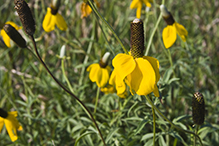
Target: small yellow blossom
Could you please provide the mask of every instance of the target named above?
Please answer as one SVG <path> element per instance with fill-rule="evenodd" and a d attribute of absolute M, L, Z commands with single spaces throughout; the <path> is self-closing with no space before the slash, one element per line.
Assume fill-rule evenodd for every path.
<path fill-rule="evenodd" d="M 163 29 L 162 36 L 164 44 L 164 45 L 166 48 L 170 48 L 175 42 L 177 38 L 177 34 L 179 35 L 181 39 L 185 42 L 186 40 L 186 36 L 187 38 L 188 33 L 184 26 L 176 22 L 175 21 L 172 16 L 170 12 L 169 13 L 164 5 L 161 5 L 160 7 L 162 15 L 163 15 L 163 17 L 167 24 L 167 26 Z"/>
<path fill-rule="evenodd" d="M 92 10 L 88 3 L 83 2 L 81 5 L 81 18 L 83 18 L 89 16 L 91 14 Z M 100 5 L 97 1 L 98 0 L 94 0 L 94 1 L 99 9 Z"/>
<path fill-rule="evenodd" d="M 96 82 L 97 86 L 101 88 L 105 86 L 108 83 L 109 79 L 109 75 L 111 70 L 110 66 L 107 65 L 107 61 L 110 54 L 108 51 L 107 53 L 105 53 L 103 57 L 100 61 L 99 63 L 95 63 L 90 65 L 87 69 L 88 72 L 90 72 L 89 75 L 89 77 L 92 82 Z"/>
<path fill-rule="evenodd" d="M 10 48 L 11 46 L 10 40 L 12 40 L 10 38 L 7 34 L 3 28 L 1 31 L 1 35 L 5 44 L 6 44 L 6 46 Z M 14 22 L 10 21 L 9 21 L 4 24 L 9 24 L 15 28 L 17 30 L 22 29 L 22 27 L 17 26 Z"/>
<path fill-rule="evenodd" d="M 159 70 L 159 64 L 158 60 L 152 57 L 146 56 L 135 58 L 130 55 L 119 53 L 121 54 L 116 55 L 112 62 L 113 64 L 116 78 L 114 83 L 120 87 L 117 87 L 117 92 L 122 93 L 124 92 L 124 82 L 130 87 L 130 91 L 132 94 L 134 90 L 138 95 L 146 95 L 152 92 L 153 92 L 156 97 L 159 97 L 159 92 L 157 86 L 157 81 L 158 83 L 160 77 Z"/>
<path fill-rule="evenodd" d="M 141 17 L 141 11 L 143 4 L 143 3 L 148 7 L 150 8 L 151 6 L 150 2 L 153 2 L 153 0 L 133 0 L 130 6 L 131 9 L 136 9 L 137 7 L 136 17 L 139 18 Z"/>
<path fill-rule="evenodd" d="M 53 14 L 52 13 L 52 8 L 48 7 L 47 10 L 47 12 L 44 18 L 43 23 L 42 25 L 44 30 L 47 32 L 53 31 L 55 29 L 55 25 L 57 25 L 58 28 L 63 31 L 66 31 L 67 27 L 67 24 L 62 16 L 57 12 Z"/>
<path fill-rule="evenodd" d="M 12 142 L 16 141 L 18 138 L 17 134 L 17 130 L 21 131 L 23 129 L 22 126 L 21 126 L 16 118 L 17 116 L 17 111 L 10 112 L 6 112 L 1 109 L 0 108 L 0 133 L 5 123 L 6 128 Z M 2 116 L 2 112 L 5 112 L 7 116 L 5 117 L 1 117 Z"/>

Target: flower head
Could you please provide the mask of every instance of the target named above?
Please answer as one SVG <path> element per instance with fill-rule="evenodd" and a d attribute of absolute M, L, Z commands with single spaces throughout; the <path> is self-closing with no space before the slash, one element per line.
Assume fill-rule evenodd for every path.
<path fill-rule="evenodd" d="M 3 28 L 1 31 L 1 35 L 3 38 L 3 40 L 6 45 L 6 46 L 10 48 L 11 47 L 10 38 L 7 34 Z M 17 26 L 14 22 L 9 21 L 4 24 L 9 24 L 15 28 L 17 30 L 21 29 L 22 27 Z"/>
<path fill-rule="evenodd" d="M 57 25 L 58 28 L 63 31 L 66 31 L 67 27 L 67 24 L 64 19 L 58 12 L 58 7 L 60 6 L 55 5 L 54 6 L 52 2 L 51 7 L 49 7 L 47 8 L 47 12 L 44 18 L 43 23 L 42 25 L 44 30 L 47 32 L 53 31 L 55 29 L 55 25 Z"/>
<path fill-rule="evenodd" d="M 139 18 L 141 17 L 141 11 L 143 3 L 148 7 L 150 8 L 151 6 L 150 2 L 153 2 L 153 0 L 133 0 L 130 6 L 131 9 L 136 9 L 137 7 L 136 17 Z"/>
<path fill-rule="evenodd" d="M 161 5 L 160 7 L 162 15 L 167 24 L 167 26 L 163 29 L 162 36 L 164 44 L 165 47 L 168 48 L 172 46 L 175 42 L 177 37 L 177 33 L 179 35 L 181 39 L 185 42 L 186 40 L 186 36 L 187 38 L 188 33 L 184 26 L 176 22 L 175 21 L 173 17 L 169 11 L 168 11 L 164 5 Z"/>
<path fill-rule="evenodd" d="M 22 130 L 22 126 L 21 126 L 16 118 L 17 116 L 17 111 L 9 112 L 7 112 L 0 108 L 0 133 L 4 125 L 5 124 L 7 131 L 10 137 L 13 142 L 17 140 L 18 138 L 17 134 L 17 130 Z"/>
<path fill-rule="evenodd" d="M 144 40 L 143 36 L 143 27 L 143 23 L 140 19 L 135 19 L 131 25 L 131 30 L 132 28 L 131 35 L 131 55 L 121 53 L 116 55 L 112 62 L 113 66 L 114 66 L 115 78 L 115 83 L 117 87 L 117 92 L 122 93 L 124 90 L 124 85 L 122 84 L 126 83 L 130 88 L 130 92 L 133 93 L 133 91 L 139 95 L 146 95 L 152 92 L 153 92 L 156 97 L 159 97 L 159 92 L 156 84 L 159 80 L 160 76 L 159 71 L 159 64 L 158 60 L 152 57 L 146 56 L 143 55 L 143 51 L 144 47 L 138 45 L 141 44 L 145 44 L 141 42 Z M 112 75 L 113 77 L 113 72 Z"/>
<path fill-rule="evenodd" d="M 95 63 L 90 65 L 87 69 L 88 72 L 90 72 L 89 75 L 89 77 L 92 82 L 96 82 L 97 86 L 100 87 L 104 87 L 107 83 L 109 79 L 109 74 L 111 70 L 111 68 L 107 65 L 107 61 L 110 54 L 108 51 L 107 53 L 105 53 L 103 57 L 100 61 L 99 63 Z"/>
<path fill-rule="evenodd" d="M 92 10 L 88 3 L 83 2 L 81 5 L 81 18 L 83 18 L 89 16 L 91 14 Z M 100 7 L 100 4 L 96 1 L 98 0 L 94 0 L 95 4 L 96 2 L 97 7 Z"/>

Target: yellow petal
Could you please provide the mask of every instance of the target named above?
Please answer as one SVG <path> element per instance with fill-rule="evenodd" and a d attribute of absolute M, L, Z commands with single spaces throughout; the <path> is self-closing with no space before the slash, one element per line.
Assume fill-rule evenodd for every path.
<path fill-rule="evenodd" d="M 0 133 L 4 125 L 4 120 L 1 116 L 0 119 Z"/>
<path fill-rule="evenodd" d="M 142 3 L 140 3 L 137 9 L 136 13 L 136 17 L 140 19 L 141 15 Z"/>
<path fill-rule="evenodd" d="M 93 11 L 92 10 L 89 5 L 83 2 L 81 6 L 81 18 L 87 17 L 89 15 L 91 15 L 89 14 Z"/>
<path fill-rule="evenodd" d="M 10 38 L 5 31 L 5 30 L 2 29 L 1 31 L 1 35 L 5 44 L 6 44 L 6 46 L 10 48 L 11 46 L 10 42 Z"/>
<path fill-rule="evenodd" d="M 67 27 L 67 24 L 63 17 L 58 13 L 55 15 L 56 24 L 59 29 L 63 31 L 66 31 Z"/>
<path fill-rule="evenodd" d="M 154 89 L 156 82 L 156 75 L 154 70 L 150 62 L 145 59 L 141 58 L 136 58 L 136 66 L 134 70 L 131 74 L 127 76 L 127 81 L 129 82 L 130 88 L 134 90 L 138 95 L 146 95 L 154 91 Z"/>
<path fill-rule="evenodd" d="M 157 85 L 155 85 L 155 88 L 153 92 L 155 96 L 155 97 L 159 97 L 160 95 L 159 96 L 159 91 L 157 87 Z"/>
<path fill-rule="evenodd" d="M 164 44 L 165 47 L 168 48 L 172 46 L 176 40 L 177 36 L 175 27 L 171 25 L 166 25 L 168 26 L 164 28 L 162 34 L 162 36 Z"/>
<path fill-rule="evenodd" d="M 150 0 L 143 0 L 143 2 L 144 2 L 146 6 L 150 8 L 151 6 L 150 2 L 148 1 Z M 153 2 L 153 1 L 152 0 L 152 2 Z"/>
<path fill-rule="evenodd" d="M 9 24 L 15 28 L 17 30 L 22 29 L 21 25 L 20 27 L 13 22 L 12 21 L 8 21 L 4 24 Z"/>
<path fill-rule="evenodd" d="M 158 82 L 160 78 L 159 69 L 159 61 L 155 58 L 148 56 L 143 56 L 143 58 L 150 62 L 150 63 L 152 66 L 155 72 L 156 76 L 156 84 Z"/>
<path fill-rule="evenodd" d="M 97 78 L 96 80 L 97 76 L 97 74 L 100 67 L 99 64 L 95 63 L 97 64 L 91 64 L 87 69 L 88 72 L 90 72 L 89 75 L 89 77 L 92 82 L 96 82 Z"/>
<path fill-rule="evenodd" d="M 101 88 L 101 92 L 104 92 L 105 94 L 114 93 L 116 92 L 114 86 L 112 85 L 107 85 L 107 87 L 105 87 Z"/>
<path fill-rule="evenodd" d="M 138 8 L 140 3 L 143 3 L 139 1 L 141 0 L 133 0 L 130 6 L 131 10 L 132 9 Z"/>
<path fill-rule="evenodd" d="M 52 15 L 51 10 L 52 9 L 48 7 L 47 10 L 47 12 L 44 18 L 43 23 L 42 25 L 44 30 L 47 32 L 49 32 L 55 29 L 55 26 L 56 20 L 54 15 Z"/>
<path fill-rule="evenodd" d="M 176 29 L 177 34 L 178 34 L 185 43 L 186 40 L 186 36 L 187 38 L 188 33 L 184 26 L 176 22 L 175 21 L 174 25 Z"/>
<path fill-rule="evenodd" d="M 17 115 L 17 114 L 16 110 L 15 112 L 8 112 L 8 115 L 6 119 L 4 119 L 5 125 L 8 133 L 10 137 L 13 142 L 16 141 L 18 137 L 17 136 L 17 129 L 19 129 L 21 127 L 18 121 L 15 116 Z"/>
<path fill-rule="evenodd" d="M 134 58 L 130 55 L 128 55 L 120 53 L 121 54 L 116 55 L 112 62 L 112 63 L 114 67 L 117 70 L 117 74 L 120 75 L 116 77 L 118 77 L 117 79 L 121 81 L 123 81 L 127 75 L 131 73 L 134 69 L 136 65 Z"/>

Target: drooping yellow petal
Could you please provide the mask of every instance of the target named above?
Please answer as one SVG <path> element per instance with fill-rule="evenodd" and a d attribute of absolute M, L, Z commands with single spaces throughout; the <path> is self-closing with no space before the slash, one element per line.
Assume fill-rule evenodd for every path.
<path fill-rule="evenodd" d="M 97 74 L 100 67 L 99 64 L 91 64 L 87 69 L 88 72 L 90 72 L 89 75 L 90 80 L 93 82 L 94 82 L 98 79 L 95 78 L 97 78 Z"/>
<path fill-rule="evenodd" d="M 1 31 L 1 35 L 6 46 L 10 48 L 11 46 L 10 42 L 10 38 L 5 31 L 5 30 L 2 29 Z"/>
<path fill-rule="evenodd" d="M 141 58 L 137 58 L 135 59 L 136 63 L 136 66 L 132 73 L 127 76 L 127 82 L 129 82 L 130 88 L 135 91 L 138 95 L 146 95 L 154 91 L 155 86 L 156 82 L 156 77 L 155 72 L 150 62 L 145 59 Z"/>
<path fill-rule="evenodd" d="M 83 2 L 81 6 L 81 18 L 87 17 L 89 15 L 91 15 L 89 14 L 93 11 L 92 10 L 89 5 Z"/>
<path fill-rule="evenodd" d="M 136 17 L 140 19 L 141 15 L 142 3 L 139 3 L 139 4 L 138 8 L 137 6 Z"/>
<path fill-rule="evenodd" d="M 160 95 L 159 96 L 159 91 L 157 87 L 157 85 L 155 85 L 155 88 L 153 92 L 155 97 L 159 97 Z"/>
<path fill-rule="evenodd" d="M 113 85 L 113 87 L 114 85 L 117 91 L 117 95 L 122 98 L 125 98 L 127 94 L 126 90 L 126 86 L 124 82 L 125 81 L 121 81 L 117 70 L 115 68 L 110 77 L 109 84 Z"/>
<path fill-rule="evenodd" d="M 168 26 L 164 28 L 162 34 L 162 36 L 164 44 L 165 47 L 168 48 L 172 46 L 176 40 L 177 36 L 176 30 L 175 26 L 171 25 L 166 25 Z"/>
<path fill-rule="evenodd" d="M 130 9 L 134 9 L 139 7 L 139 5 L 140 1 L 138 0 L 134 0 L 131 2 Z"/>
<path fill-rule="evenodd" d="M 9 24 L 15 28 L 17 30 L 22 29 L 22 27 L 17 25 L 13 22 L 12 21 L 8 21 L 4 24 Z"/>
<path fill-rule="evenodd" d="M 8 112 L 8 115 L 6 119 L 4 119 L 5 125 L 8 133 L 10 137 L 13 142 L 17 140 L 18 136 L 17 135 L 17 129 L 21 129 L 22 131 L 22 128 L 17 119 L 16 120 L 17 112 L 15 111 L 13 112 Z"/>
<path fill-rule="evenodd" d="M 44 30 L 47 32 L 49 32 L 55 29 L 55 26 L 56 20 L 54 15 L 52 15 L 51 10 L 52 9 L 48 7 L 47 10 L 47 12 L 44 18 L 43 23 L 42 25 Z"/>
<path fill-rule="evenodd" d="M 143 0 L 143 2 L 144 2 L 146 6 L 150 8 L 151 6 L 151 2 L 150 4 L 149 0 Z M 154 0 L 150 1 L 153 2 L 153 1 Z"/>
<path fill-rule="evenodd" d="M 1 116 L 0 119 L 0 133 L 4 125 L 4 120 Z"/>
<path fill-rule="evenodd" d="M 152 66 L 155 72 L 156 76 L 156 84 L 158 82 L 160 78 L 159 69 L 159 61 L 155 58 L 148 56 L 143 56 L 143 58 L 150 62 L 150 63 Z"/>
<path fill-rule="evenodd" d="M 177 34 L 178 34 L 185 43 L 186 40 L 186 36 L 187 38 L 188 33 L 184 26 L 176 22 L 173 24 L 175 26 Z"/>
<path fill-rule="evenodd" d="M 105 87 L 101 88 L 101 92 L 104 92 L 105 94 L 114 93 L 117 91 L 115 90 L 114 86 L 109 84 L 110 85 L 108 85 Z"/>
<path fill-rule="evenodd" d="M 117 73 L 119 76 L 118 75 L 116 80 L 119 79 L 117 80 L 123 81 L 127 75 L 131 73 L 135 68 L 136 64 L 134 58 L 132 56 L 125 54 L 119 53 L 121 54 L 117 54 L 113 60 L 112 63 L 114 67 L 117 71 Z"/>
<path fill-rule="evenodd" d="M 56 24 L 59 29 L 63 31 L 66 31 L 67 28 L 67 24 L 63 17 L 58 13 L 55 15 L 55 18 Z"/>

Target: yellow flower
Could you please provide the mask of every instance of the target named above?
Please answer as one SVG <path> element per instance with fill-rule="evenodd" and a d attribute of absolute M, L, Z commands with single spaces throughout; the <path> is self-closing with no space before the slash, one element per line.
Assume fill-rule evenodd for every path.
<path fill-rule="evenodd" d="M 23 129 L 22 126 L 21 126 L 16 118 L 17 116 L 17 111 L 9 112 L 5 112 L 4 110 L 0 109 L 0 131 L 1 131 L 5 123 L 5 125 L 11 140 L 12 141 L 14 142 L 15 141 L 18 139 L 17 132 L 17 130 L 21 130 Z"/>
<path fill-rule="evenodd" d="M 159 80 L 160 76 L 159 71 L 159 64 L 158 60 L 152 57 L 146 56 L 141 57 L 137 58 L 134 58 L 130 55 L 119 53 L 113 60 L 113 64 L 116 78 L 115 83 L 123 87 L 124 80 L 125 82 L 130 88 L 130 90 L 131 94 L 133 90 L 139 95 L 146 95 L 152 92 L 153 92 L 156 97 L 159 97 L 159 92 L 156 84 Z M 124 91 L 124 88 L 117 88 L 117 92 L 119 92 L 119 93 Z"/>
<path fill-rule="evenodd" d="M 148 7 L 150 8 L 151 6 L 150 2 L 153 2 L 153 0 L 133 0 L 130 6 L 131 9 L 133 9 L 137 8 L 136 17 L 139 18 L 141 17 L 141 11 L 143 3 Z"/>
<path fill-rule="evenodd" d="M 47 32 L 53 31 L 55 29 L 55 25 L 57 25 L 58 28 L 63 31 L 66 31 L 67 27 L 67 25 L 64 19 L 57 11 L 57 10 L 52 10 L 52 8 L 48 7 L 47 10 L 47 12 L 44 18 L 43 23 L 42 25 L 44 30 Z M 54 11 L 54 13 L 52 12 Z"/>
<path fill-rule="evenodd" d="M 108 51 L 107 53 L 105 53 L 103 57 L 100 61 L 99 63 L 95 63 L 90 65 L 87 69 L 88 72 L 90 72 L 89 75 L 89 77 L 92 82 L 96 82 L 97 86 L 99 87 L 103 87 L 107 84 L 109 79 L 109 75 L 111 70 L 110 66 L 107 65 L 107 60 L 110 54 Z"/>
<path fill-rule="evenodd" d="M 83 2 L 81 5 L 81 18 L 83 18 L 89 16 L 91 14 L 92 10 L 88 3 Z M 99 9 L 100 5 L 97 1 L 98 0 L 94 0 L 94 1 Z"/>
<path fill-rule="evenodd" d="M 6 45 L 6 46 L 10 48 L 11 47 L 10 38 L 7 34 L 3 28 L 1 31 L 1 35 L 3 38 L 3 40 Z M 14 22 L 9 21 L 4 24 L 9 24 L 15 28 L 17 30 L 21 29 L 22 27 L 17 26 Z"/>
<path fill-rule="evenodd" d="M 172 16 L 170 12 L 168 12 L 168 11 L 164 5 L 161 5 L 160 7 L 162 15 L 163 15 L 163 17 L 167 24 L 167 26 L 163 29 L 162 36 L 164 44 L 164 45 L 166 48 L 170 48 L 175 42 L 177 37 L 177 33 L 179 35 L 181 39 L 185 42 L 186 40 L 186 36 L 187 38 L 188 33 L 184 26 L 176 22 L 175 21 Z"/>

